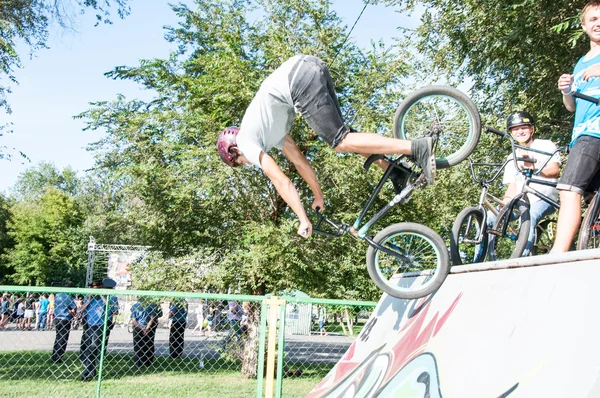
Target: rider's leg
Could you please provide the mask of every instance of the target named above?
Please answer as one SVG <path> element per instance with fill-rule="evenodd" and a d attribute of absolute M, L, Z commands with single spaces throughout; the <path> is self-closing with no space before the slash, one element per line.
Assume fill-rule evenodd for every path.
<path fill-rule="evenodd" d="M 561 206 L 559 212 L 556 237 L 552 250 L 552 252 L 567 252 L 571 246 L 572 243 L 579 226 L 581 218 L 581 194 L 573 191 L 561 190 L 560 193 L 560 202 Z"/>
<path fill-rule="evenodd" d="M 525 257 L 530 254 L 536 240 L 536 227 L 541 219 L 555 212 L 556 209 L 553 206 L 542 200 L 538 200 L 530 203 L 530 230 L 527 243 L 524 250 L 522 256 Z"/>
<path fill-rule="evenodd" d="M 435 159 L 433 155 L 431 137 L 414 141 L 403 140 L 387 137 L 372 133 L 350 133 L 351 129 L 345 125 L 335 91 L 334 85 L 327 67 L 320 59 L 310 56 L 304 56 L 295 66 L 289 76 L 290 92 L 294 105 L 295 110 L 300 114 L 315 133 L 338 152 L 352 152 L 366 154 L 398 154 L 411 155 L 423 170 L 429 184 L 433 183 L 435 168 Z"/>
<path fill-rule="evenodd" d="M 428 184 L 433 184 L 435 171 L 435 157 L 432 150 L 432 139 L 428 137 L 412 141 L 386 137 L 372 133 L 353 133 L 347 133 L 334 148 L 336 152 L 352 152 L 364 154 L 399 154 L 410 155 L 422 169 L 426 176 Z"/>
<path fill-rule="evenodd" d="M 590 136 L 579 136 L 572 147 L 565 167 L 556 188 L 560 190 L 560 199 L 561 207 L 559 213 L 556 238 L 551 252 L 568 252 L 581 222 L 581 198 L 586 190 L 592 190 L 596 188 L 597 178 L 600 173 L 600 139 Z"/>

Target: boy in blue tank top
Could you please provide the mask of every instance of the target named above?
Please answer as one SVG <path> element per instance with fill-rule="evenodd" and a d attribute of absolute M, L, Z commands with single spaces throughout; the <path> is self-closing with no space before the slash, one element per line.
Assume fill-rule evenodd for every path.
<path fill-rule="evenodd" d="M 562 74 L 558 81 L 558 88 L 563 96 L 563 103 L 568 110 L 575 113 L 574 127 L 570 145 L 571 149 L 563 174 L 556 188 L 560 191 L 560 207 L 556 237 L 552 252 L 567 252 L 579 227 L 581 217 L 581 200 L 584 192 L 596 189 L 600 184 L 600 106 L 588 101 L 574 98 L 571 93 L 575 91 L 596 98 L 600 97 L 600 0 L 594 0 L 587 3 L 581 13 L 582 28 L 590 39 L 590 51 L 578 61 L 572 74 Z"/>

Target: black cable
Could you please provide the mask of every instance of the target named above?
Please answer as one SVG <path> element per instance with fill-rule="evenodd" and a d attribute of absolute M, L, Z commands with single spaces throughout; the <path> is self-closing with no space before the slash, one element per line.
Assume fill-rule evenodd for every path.
<path fill-rule="evenodd" d="M 370 2 L 366 1 L 362 10 L 352 26 L 350 30 L 344 39 L 344 40 L 333 58 L 331 62 L 332 66 L 339 53 L 345 44 L 352 32 L 358 22 L 362 16 L 366 8 L 369 3 Z"/>

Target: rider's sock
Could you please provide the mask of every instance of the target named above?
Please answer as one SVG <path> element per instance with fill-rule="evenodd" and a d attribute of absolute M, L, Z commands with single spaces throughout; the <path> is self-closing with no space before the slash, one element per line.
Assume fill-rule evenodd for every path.
<path fill-rule="evenodd" d="M 433 185 L 436 169 L 436 165 L 435 156 L 432 149 L 433 145 L 433 141 L 431 137 L 426 137 L 411 141 L 411 157 L 423 171 L 428 185 Z"/>

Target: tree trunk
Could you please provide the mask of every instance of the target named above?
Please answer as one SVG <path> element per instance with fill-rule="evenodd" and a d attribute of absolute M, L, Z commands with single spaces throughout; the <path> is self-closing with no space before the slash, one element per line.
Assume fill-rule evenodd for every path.
<path fill-rule="evenodd" d="M 249 312 L 249 323 L 244 346 L 244 351 L 242 361 L 242 371 L 241 369 L 242 376 L 250 379 L 254 379 L 257 377 L 258 361 L 258 353 L 260 330 L 260 302 L 255 302 L 251 304 Z"/>

